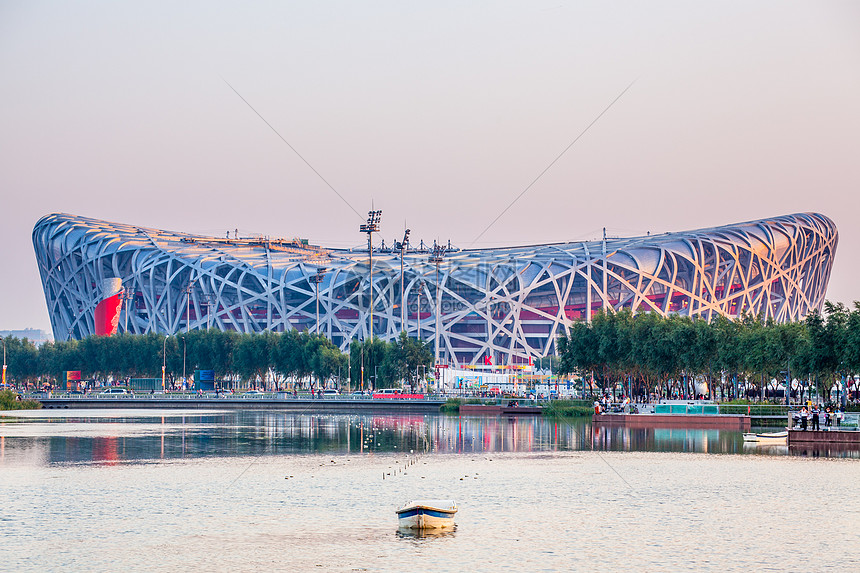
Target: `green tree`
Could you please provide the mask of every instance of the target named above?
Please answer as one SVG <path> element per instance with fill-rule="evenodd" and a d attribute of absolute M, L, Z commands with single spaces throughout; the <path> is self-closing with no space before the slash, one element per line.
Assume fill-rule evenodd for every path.
<path fill-rule="evenodd" d="M 419 367 L 432 368 L 434 357 L 429 345 L 408 336 L 402 331 L 399 337 L 389 350 L 386 365 L 386 372 L 390 374 L 394 380 L 401 381 L 415 389 L 419 385 Z"/>

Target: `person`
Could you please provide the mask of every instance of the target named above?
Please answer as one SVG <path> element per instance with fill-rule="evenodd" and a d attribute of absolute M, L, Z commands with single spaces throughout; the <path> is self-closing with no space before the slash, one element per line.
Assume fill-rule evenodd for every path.
<path fill-rule="evenodd" d="M 802 431 L 806 431 L 807 429 L 808 412 L 806 406 L 804 406 L 801 410 L 800 416 L 801 428 Z"/>
<path fill-rule="evenodd" d="M 601 407 L 600 402 L 596 399 L 595 398 L 594 405 L 594 413 L 599 415 L 601 412 Z"/>
<path fill-rule="evenodd" d="M 833 412 L 832 412 L 830 408 L 826 408 L 825 421 L 825 427 L 830 427 L 833 425 L 833 421 L 835 416 Z"/>
<path fill-rule="evenodd" d="M 813 407 L 811 413 L 812 418 L 811 431 L 815 431 L 819 430 L 819 417 L 820 411 L 817 405 Z"/>
<path fill-rule="evenodd" d="M 836 409 L 836 425 L 837 427 L 841 425 L 841 421 L 843 420 L 844 416 L 844 414 L 841 408 L 841 407 Z"/>

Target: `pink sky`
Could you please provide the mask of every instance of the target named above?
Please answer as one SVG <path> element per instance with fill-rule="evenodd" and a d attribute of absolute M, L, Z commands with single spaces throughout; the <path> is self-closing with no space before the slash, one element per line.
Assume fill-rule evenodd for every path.
<path fill-rule="evenodd" d="M 377 2 L 252 3 L 223 6 L 211 3 L 7 2 L 0 4 L 0 182 L 2 201 L 0 232 L 0 328 L 50 328 L 30 238 L 33 225 L 44 213 L 63 212 L 159 228 L 222 235 L 226 230 L 310 239 L 312 243 L 338 247 L 361 245 L 360 220 L 221 80 L 226 79 L 360 212 L 382 208 L 385 242 L 400 237 L 406 219 L 416 240 L 437 238 L 465 248 L 634 78 L 636 83 L 475 246 L 596 239 L 604 225 L 612 236 L 707 227 L 803 211 L 823 212 L 839 225 L 840 239 L 828 297 L 846 303 L 860 298 L 858 210 L 860 175 L 860 9 L 854 2 L 732 2 L 707 5 L 685 2 L 441 2 L 423 3 Z"/>

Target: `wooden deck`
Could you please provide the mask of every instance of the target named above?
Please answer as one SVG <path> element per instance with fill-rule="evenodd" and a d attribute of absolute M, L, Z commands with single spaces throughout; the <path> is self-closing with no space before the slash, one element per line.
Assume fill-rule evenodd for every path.
<path fill-rule="evenodd" d="M 829 430 L 825 431 L 821 430 L 815 431 L 809 430 L 805 431 L 791 429 L 788 434 L 788 441 L 789 445 L 796 444 L 848 444 L 860 446 L 860 431 L 844 430 Z"/>
<path fill-rule="evenodd" d="M 720 429 L 742 431 L 749 431 L 751 426 L 751 416 L 739 415 L 697 415 L 675 414 L 593 414 L 592 421 L 596 424 L 643 428 L 643 427 Z"/>

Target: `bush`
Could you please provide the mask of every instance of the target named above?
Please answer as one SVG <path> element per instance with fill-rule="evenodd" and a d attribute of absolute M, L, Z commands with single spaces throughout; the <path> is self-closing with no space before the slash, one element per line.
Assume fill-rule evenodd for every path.
<path fill-rule="evenodd" d="M 40 402 L 33 400 L 20 400 L 19 395 L 9 390 L 2 390 L 0 393 L 0 410 L 11 410 L 34 409 L 39 409 L 43 406 Z"/>
<path fill-rule="evenodd" d="M 450 398 L 440 407 L 440 411 L 443 413 L 455 414 L 459 413 L 459 408 L 462 402 L 461 399 L 455 398 Z"/>

